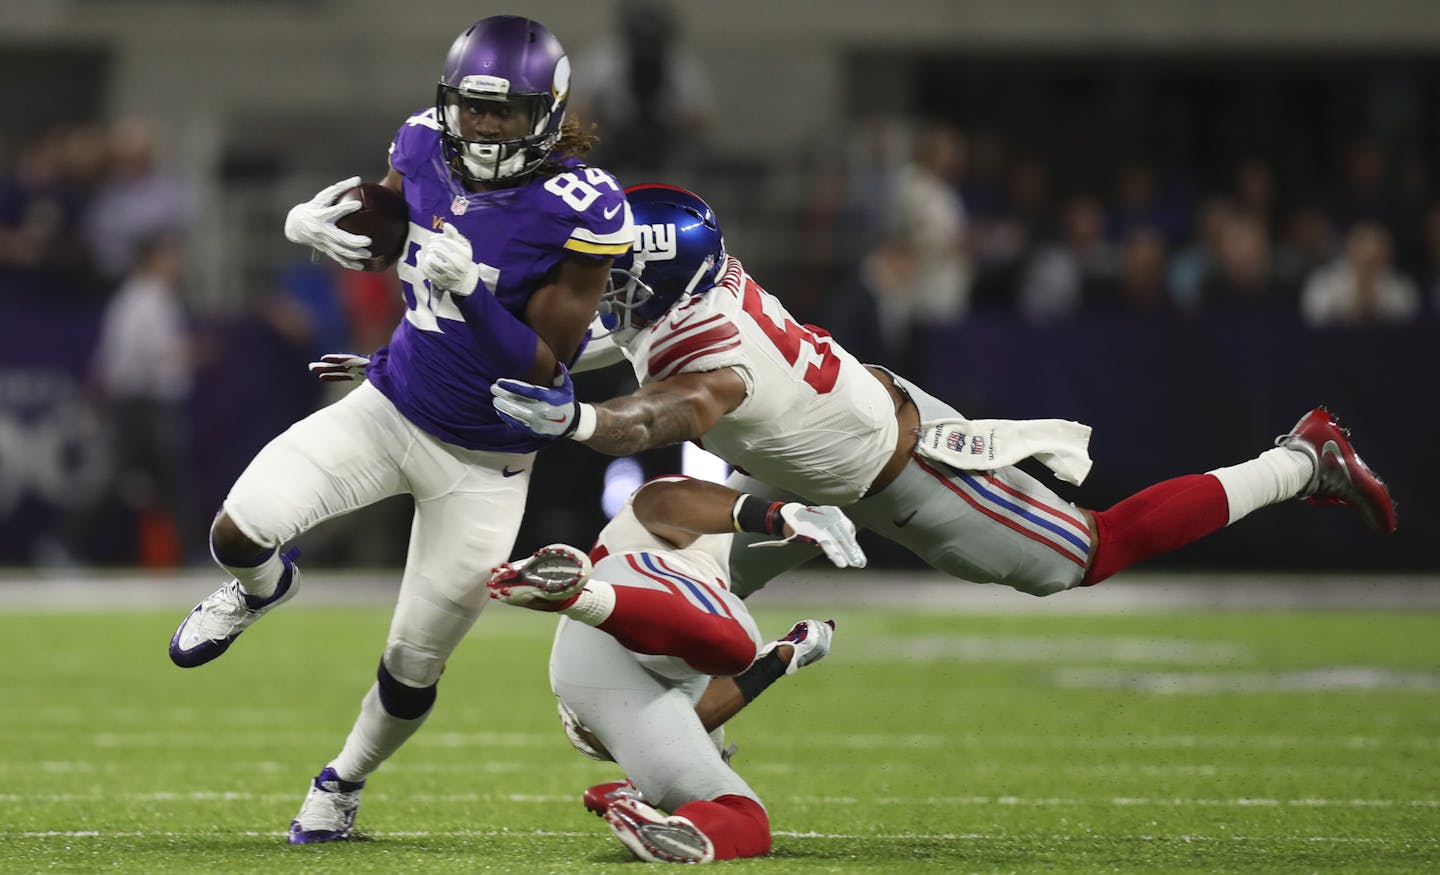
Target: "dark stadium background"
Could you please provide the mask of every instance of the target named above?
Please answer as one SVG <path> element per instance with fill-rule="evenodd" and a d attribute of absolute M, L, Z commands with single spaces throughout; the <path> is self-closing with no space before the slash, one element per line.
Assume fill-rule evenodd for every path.
<path fill-rule="evenodd" d="M 1388 479 L 1399 505 L 1400 533 L 1378 541 L 1342 512 L 1279 508 L 1154 565 L 1170 569 L 1433 570 L 1429 535 L 1440 523 L 1440 466 L 1433 448 L 1440 426 L 1432 394 L 1439 262 L 1421 237 L 1422 214 L 1436 201 L 1440 133 L 1440 6 L 1396 0 L 1307 13 L 1307 4 L 1263 2 L 905 4 L 768 4 L 676 4 L 680 34 L 704 64 L 716 95 L 709 139 L 663 177 L 696 189 L 717 208 L 733 252 L 803 320 L 819 320 L 869 243 L 851 202 L 833 195 L 873 168 L 855 155 L 863 124 L 875 118 L 954 123 L 976 148 L 993 143 L 1047 167 L 1055 202 L 1080 190 L 1105 195 L 1126 160 L 1144 159 L 1195 203 L 1227 187 L 1237 160 L 1259 155 L 1275 169 L 1278 211 L 1309 202 L 1339 211 L 1337 182 L 1347 151 L 1363 141 L 1379 148 L 1398 193 L 1366 214 L 1393 229 L 1398 263 L 1422 283 L 1423 313 L 1407 325 L 1307 328 L 1294 306 L 1167 319 L 1104 311 L 1036 325 L 1013 311 L 1014 273 L 980 272 L 967 318 L 953 326 L 919 326 L 904 371 L 973 417 L 1073 417 L 1094 426 L 1094 474 L 1084 487 L 1064 492 L 1084 506 L 1104 506 L 1156 480 L 1249 459 L 1317 402 L 1331 404 L 1354 429 L 1365 458 Z M 165 159 L 199 194 L 187 291 L 205 352 L 191 409 L 188 529 L 201 532 L 229 484 L 263 443 L 323 400 L 303 368 L 315 352 L 281 337 L 258 315 L 298 253 L 280 235 L 285 210 L 321 185 L 355 172 L 376 178 L 394 126 L 432 98 L 433 61 L 459 22 L 490 11 L 454 1 L 427 4 L 422 18 L 387 4 L 281 0 L 222 3 L 74 2 L 6 4 L 0 23 L 0 173 L 9 173 L 24 146 L 47 131 L 135 116 L 160 122 Z M 112 506 L 91 538 L 59 558 L 47 548 L 65 516 L 105 479 L 104 443 L 77 415 L 105 289 L 5 270 L 0 290 L 0 565 L 135 565 L 144 557 L 134 508 Z M 605 520 L 599 502 L 608 460 L 567 444 L 541 455 L 517 553 L 554 540 L 587 541 Z M 301 539 L 314 563 L 398 565 L 409 525 L 402 498 Z M 513 9 L 548 22 L 575 55 L 611 27 L 608 5 L 536 1 Z M 578 377 L 582 398 L 628 389 L 623 372 Z M 679 451 L 648 452 L 639 460 L 649 475 L 675 470 Z M 909 558 L 882 543 L 867 543 L 877 564 L 907 566 Z M 866 346 L 865 325 L 828 325 L 848 346 Z M 981 208 L 982 169 L 972 168 L 966 207 Z M 180 561 L 204 564 L 204 546 L 190 538 Z"/>

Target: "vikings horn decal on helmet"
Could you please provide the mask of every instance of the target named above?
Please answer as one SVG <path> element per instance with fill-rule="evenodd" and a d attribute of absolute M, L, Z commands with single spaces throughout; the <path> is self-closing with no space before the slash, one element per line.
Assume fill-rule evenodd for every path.
<path fill-rule="evenodd" d="M 547 28 L 535 21 L 518 16 L 494 16 L 475 22 L 455 40 L 449 51 L 437 90 L 437 112 L 445 156 L 453 168 L 471 181 L 487 182 L 510 179 L 537 170 L 558 142 L 570 90 L 570 63 L 561 44 Z M 460 110 L 479 101 L 499 105 L 504 113 L 528 120 L 524 135 L 502 139 L 467 139 L 460 123 Z"/>
<path fill-rule="evenodd" d="M 617 256 L 612 269 L 612 280 L 601 305 L 601 313 L 617 317 L 628 311 L 633 328 L 649 324 L 665 313 L 682 296 L 705 293 L 718 280 L 725 258 L 723 235 L 711 208 L 698 196 L 682 188 L 649 183 L 625 189 L 636 231 L 636 243 L 631 253 Z"/>

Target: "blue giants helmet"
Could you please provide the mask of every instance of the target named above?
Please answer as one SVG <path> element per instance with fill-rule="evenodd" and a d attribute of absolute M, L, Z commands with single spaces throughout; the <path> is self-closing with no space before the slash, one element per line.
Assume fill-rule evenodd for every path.
<path fill-rule="evenodd" d="M 570 89 L 570 63 L 560 42 L 547 28 L 535 21 L 518 16 L 494 16 L 475 22 L 456 39 L 449 50 L 437 91 L 437 118 L 446 159 L 455 170 L 472 181 L 486 182 L 509 179 L 532 172 L 547 158 L 559 139 Z M 491 140 L 466 139 L 459 122 L 461 108 L 474 101 L 496 102 L 527 121 L 526 132 L 519 138 Z"/>
<path fill-rule="evenodd" d="M 625 189 L 637 236 L 632 252 L 615 257 L 610 284 L 600 306 L 601 316 L 618 317 L 628 314 L 630 327 L 640 327 L 656 320 L 683 296 L 703 293 L 714 285 L 723 269 L 725 254 L 722 232 L 711 208 L 698 196 L 682 188 L 659 184 L 644 184 Z"/>

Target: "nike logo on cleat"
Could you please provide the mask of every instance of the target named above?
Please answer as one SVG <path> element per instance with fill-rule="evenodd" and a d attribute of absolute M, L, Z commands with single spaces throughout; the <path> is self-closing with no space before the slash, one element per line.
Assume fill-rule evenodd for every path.
<path fill-rule="evenodd" d="M 502 476 L 507 477 L 512 477 L 525 472 L 525 469 L 510 470 L 507 464 L 502 470 Z"/>
<path fill-rule="evenodd" d="M 1342 453 L 1337 443 L 1333 440 L 1327 440 L 1321 447 L 1319 455 L 1322 461 L 1328 457 L 1333 459 L 1337 469 L 1344 476 L 1346 483 L 1353 483 L 1353 478 L 1346 464 Z"/>

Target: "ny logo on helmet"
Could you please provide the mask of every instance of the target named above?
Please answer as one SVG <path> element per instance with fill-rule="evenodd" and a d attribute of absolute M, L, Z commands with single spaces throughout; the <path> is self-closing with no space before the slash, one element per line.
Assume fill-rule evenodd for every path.
<path fill-rule="evenodd" d="M 647 261 L 660 261 L 673 259 L 677 256 L 676 234 L 676 225 L 672 223 L 658 223 L 636 225 L 637 239 L 637 251 L 645 254 Z"/>

